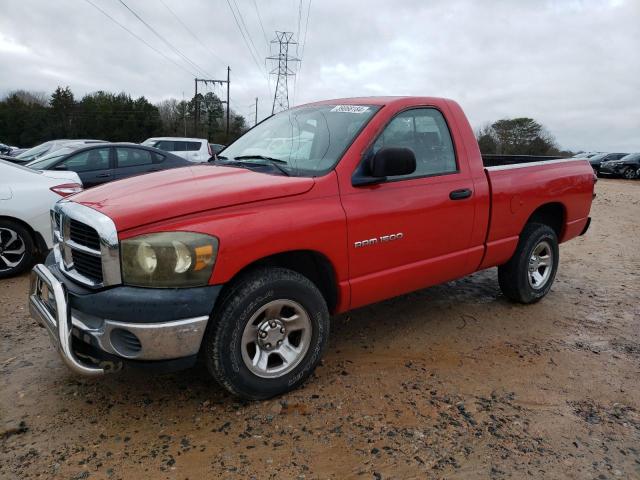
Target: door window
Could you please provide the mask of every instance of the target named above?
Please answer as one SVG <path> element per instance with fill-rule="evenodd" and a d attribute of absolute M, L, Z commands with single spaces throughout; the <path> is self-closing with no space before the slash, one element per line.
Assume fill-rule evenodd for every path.
<path fill-rule="evenodd" d="M 443 116 L 439 111 L 433 108 L 418 108 L 405 111 L 394 117 L 374 143 L 373 150 L 374 154 L 383 147 L 404 147 L 409 148 L 414 152 L 416 159 L 416 170 L 411 174 L 403 176 L 393 177 L 393 180 L 446 174 L 458 171 L 451 135 Z"/>
<path fill-rule="evenodd" d="M 70 157 L 62 163 L 68 170 L 78 172 L 84 172 L 109 169 L 109 148 L 101 148 L 97 149 L 93 149 L 81 152 Z"/>
<path fill-rule="evenodd" d="M 118 168 L 148 165 L 152 164 L 153 162 L 152 156 L 150 152 L 146 150 L 129 148 L 116 148 L 116 155 Z"/>
<path fill-rule="evenodd" d="M 199 151 L 201 147 L 201 142 L 177 141 L 162 140 L 155 143 L 154 147 L 165 151 L 174 152 L 195 151 Z"/>

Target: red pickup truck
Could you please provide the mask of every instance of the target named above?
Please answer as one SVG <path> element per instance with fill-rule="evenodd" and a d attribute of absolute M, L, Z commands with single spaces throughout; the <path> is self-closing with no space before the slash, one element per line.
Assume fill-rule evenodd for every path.
<path fill-rule="evenodd" d="M 595 179 L 587 160 L 571 159 L 485 167 L 470 125 L 458 104 L 448 99 L 421 97 L 335 99 L 301 106 L 268 118 L 221 152 L 215 162 L 136 177 L 91 189 L 59 202 L 51 212 L 55 246 L 45 263 L 34 266 L 29 302 L 32 315 L 47 328 L 65 363 L 76 373 L 97 375 L 129 366 L 166 370 L 190 367 L 200 358 L 214 379 L 234 394 L 251 399 L 265 399 L 299 386 L 317 366 L 327 343 L 331 315 L 497 266 L 500 287 L 507 298 L 523 304 L 538 301 L 550 291 L 559 263 L 558 245 L 587 231 Z"/>

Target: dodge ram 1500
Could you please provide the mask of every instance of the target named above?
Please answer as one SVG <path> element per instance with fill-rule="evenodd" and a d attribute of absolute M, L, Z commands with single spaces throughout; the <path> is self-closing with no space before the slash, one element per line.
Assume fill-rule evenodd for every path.
<path fill-rule="evenodd" d="M 506 298 L 526 304 L 541 300 L 552 286 L 559 263 L 558 245 L 587 231 L 595 179 L 587 160 L 571 159 L 485 167 L 472 130 L 460 106 L 452 100 L 426 97 L 392 97 L 331 100 L 304 105 L 270 116 L 225 149 L 213 164 L 188 167 L 131 178 L 85 191 L 57 203 L 51 214 L 55 246 L 45 263 L 34 266 L 29 301 L 31 313 L 47 329 L 65 364 L 79 374 L 98 375 L 128 366 L 164 369 L 187 368 L 201 358 L 213 378 L 234 394 L 251 399 L 268 398 L 299 386 L 316 367 L 326 346 L 331 315 L 497 266 L 499 285 Z"/>

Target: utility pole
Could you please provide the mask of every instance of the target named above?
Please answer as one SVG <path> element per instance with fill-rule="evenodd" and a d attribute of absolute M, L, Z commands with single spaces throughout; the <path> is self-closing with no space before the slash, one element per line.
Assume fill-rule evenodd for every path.
<path fill-rule="evenodd" d="M 228 145 L 229 141 L 230 123 L 230 66 L 228 66 L 227 69 L 227 97 L 226 104 L 227 108 L 226 115 L 226 142 Z"/>
<path fill-rule="evenodd" d="M 198 137 L 199 115 L 199 102 L 197 97 L 198 95 L 198 83 L 202 83 L 206 86 L 208 84 L 217 85 L 215 84 L 226 85 L 226 101 L 221 101 L 221 103 L 226 104 L 226 120 L 227 118 L 226 136 L 228 142 L 229 136 L 230 103 L 230 67 L 227 67 L 227 80 L 209 79 L 203 79 L 195 78 L 194 81 L 195 85 L 194 108 L 195 108 L 194 115 L 194 136 Z"/>
<path fill-rule="evenodd" d="M 269 73 L 277 75 L 277 79 L 272 109 L 272 114 L 289 108 L 288 87 L 288 77 L 295 75 L 294 71 L 289 67 L 289 63 L 299 62 L 298 58 L 289 55 L 289 45 L 295 45 L 298 43 L 293 40 L 293 32 L 286 32 L 276 31 L 276 39 L 271 41 L 272 44 L 278 44 L 279 48 L 278 54 L 267 57 L 267 59 L 277 61 L 277 66 Z"/>
<path fill-rule="evenodd" d="M 183 114 L 184 132 L 184 136 L 185 138 L 187 134 L 186 113 L 186 105 L 184 95 L 184 90 L 182 93 L 182 97 L 183 101 L 182 104 L 183 110 Z"/>
<path fill-rule="evenodd" d="M 255 115 L 254 126 L 257 125 L 258 119 L 258 97 L 256 97 L 255 102 Z"/>

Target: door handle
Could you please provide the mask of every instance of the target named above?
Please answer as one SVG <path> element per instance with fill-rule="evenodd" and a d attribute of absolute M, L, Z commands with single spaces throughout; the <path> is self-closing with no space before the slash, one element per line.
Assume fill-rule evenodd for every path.
<path fill-rule="evenodd" d="M 103 174 L 99 174 L 95 177 L 99 178 L 103 178 L 110 177 L 110 174 L 108 173 L 101 173 Z"/>
<path fill-rule="evenodd" d="M 465 199 L 471 197 L 472 193 L 472 189 L 459 189 L 450 192 L 449 197 L 452 200 L 460 200 Z"/>

